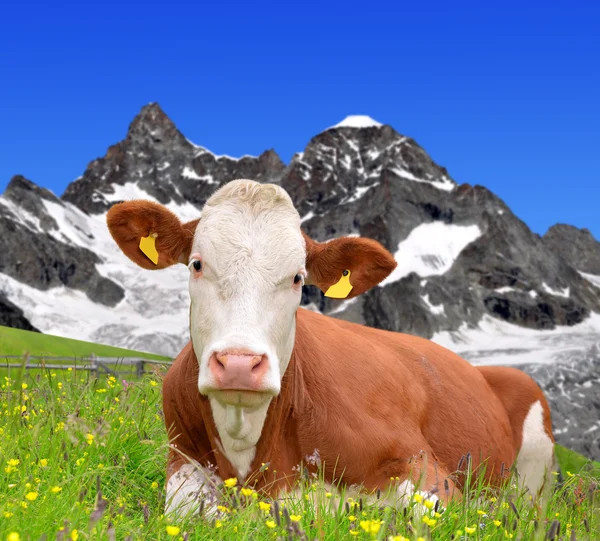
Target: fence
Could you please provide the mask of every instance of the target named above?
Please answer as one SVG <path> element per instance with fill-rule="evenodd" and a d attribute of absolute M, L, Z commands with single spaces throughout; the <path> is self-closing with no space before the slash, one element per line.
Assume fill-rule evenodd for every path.
<path fill-rule="evenodd" d="M 78 370 L 87 371 L 97 377 L 100 372 L 117 377 L 124 374 L 131 375 L 133 367 L 136 377 L 141 378 L 146 372 L 148 365 L 158 365 L 169 366 L 173 361 L 159 361 L 140 358 L 113 357 L 99 357 L 95 356 L 83 357 L 53 356 L 21 356 L 1 355 L 6 362 L 0 364 L 0 368 L 12 369 L 17 370 L 24 366 L 26 370 L 33 369 L 68 370 Z M 121 370 L 120 367 L 129 367 L 129 370 Z M 12 360 L 18 360 L 21 362 L 9 362 Z"/>

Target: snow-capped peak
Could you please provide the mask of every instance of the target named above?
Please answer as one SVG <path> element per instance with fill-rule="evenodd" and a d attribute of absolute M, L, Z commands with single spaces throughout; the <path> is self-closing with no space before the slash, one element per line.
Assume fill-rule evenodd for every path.
<path fill-rule="evenodd" d="M 383 124 L 366 115 L 349 115 L 343 120 L 339 123 L 327 129 L 348 127 L 349 128 L 362 128 L 379 127 L 383 126 Z"/>

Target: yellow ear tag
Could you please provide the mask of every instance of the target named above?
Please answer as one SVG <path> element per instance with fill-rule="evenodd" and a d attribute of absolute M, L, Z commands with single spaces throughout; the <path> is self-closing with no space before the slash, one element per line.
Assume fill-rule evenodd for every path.
<path fill-rule="evenodd" d="M 348 270 L 344 270 L 342 276 L 339 281 L 335 284 L 329 287 L 324 295 L 332 298 L 346 298 L 351 291 L 353 287 L 350 282 L 350 278 L 351 272 Z"/>
<path fill-rule="evenodd" d="M 142 237 L 140 240 L 139 249 L 157 266 L 159 254 L 156 249 L 155 244 L 155 240 L 158 235 L 156 233 L 152 233 L 147 237 Z"/>

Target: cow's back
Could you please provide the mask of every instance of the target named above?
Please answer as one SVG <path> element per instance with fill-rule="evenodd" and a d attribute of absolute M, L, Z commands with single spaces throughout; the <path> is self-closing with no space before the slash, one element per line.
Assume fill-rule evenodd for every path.
<path fill-rule="evenodd" d="M 367 419 L 374 423 L 380 423 L 383 431 L 394 429 L 405 432 L 407 439 L 416 429 L 424 436 L 439 462 L 450 472 L 455 471 L 462 456 L 471 453 L 474 465 L 478 465 L 480 453 L 492 460 L 489 466 L 495 476 L 499 474 L 503 463 L 508 469 L 516 457 L 512 428 L 505 408 L 480 371 L 465 360 L 448 350 L 428 340 L 410 335 L 371 328 L 300 309 L 298 313 L 297 341 L 305 343 L 298 348 L 306 354 L 301 359 L 311 400 L 320 399 L 322 408 L 346 408 L 348 418 Z M 391 442 L 395 435 L 388 435 Z"/>

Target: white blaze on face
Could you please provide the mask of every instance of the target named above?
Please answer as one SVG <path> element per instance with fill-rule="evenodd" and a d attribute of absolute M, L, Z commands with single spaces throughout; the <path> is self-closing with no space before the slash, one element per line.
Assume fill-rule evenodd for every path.
<path fill-rule="evenodd" d="M 190 257 L 190 329 L 192 342 L 199 364 L 198 386 L 201 393 L 210 396 L 214 414 L 219 405 L 223 410 L 215 415 L 220 421 L 218 428 L 226 451 L 228 438 L 234 438 L 238 452 L 256 444 L 269 400 L 280 392 L 282 377 L 289 362 L 294 343 L 295 314 L 301 300 L 301 288 L 305 273 L 306 249 L 300 226 L 300 218 L 288 194 L 278 186 L 242 180 L 228 183 L 209 199 L 202 211 L 202 217 L 196 230 Z M 221 392 L 209 362 L 212 355 L 225 351 L 250 352 L 267 357 L 268 367 L 262 378 L 259 393 Z M 194 272 L 193 260 L 201 260 L 201 273 Z M 294 284 L 294 278 L 298 274 L 303 275 L 301 283 Z"/>

